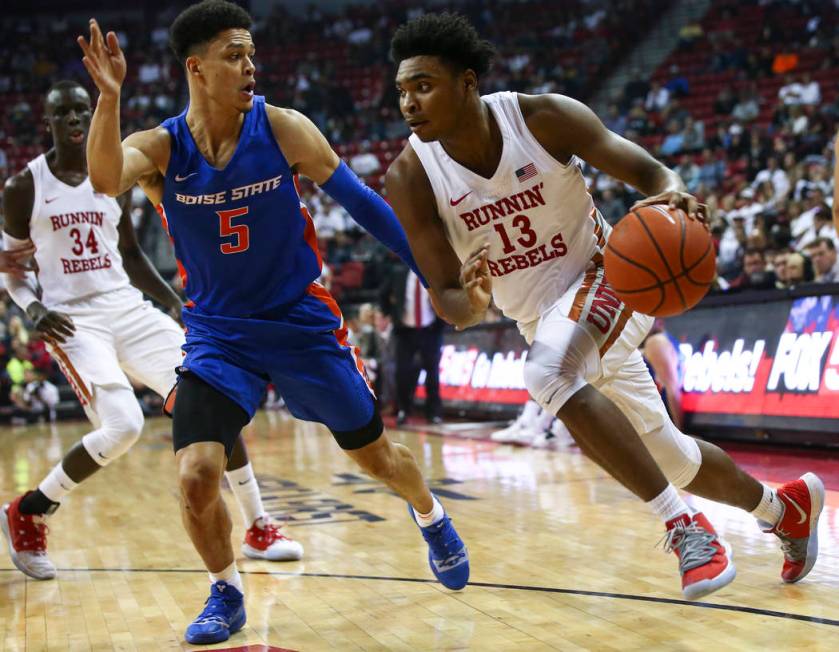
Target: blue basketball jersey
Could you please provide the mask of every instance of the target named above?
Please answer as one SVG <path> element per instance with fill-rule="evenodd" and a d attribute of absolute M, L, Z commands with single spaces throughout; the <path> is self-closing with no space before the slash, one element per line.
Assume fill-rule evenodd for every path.
<path fill-rule="evenodd" d="M 277 143 L 267 116 L 264 97 L 255 95 L 252 110 L 245 115 L 238 144 L 232 157 L 222 170 L 210 165 L 200 152 L 186 123 L 186 111 L 161 123 L 171 135 L 171 155 L 165 177 L 163 202 L 159 210 L 173 242 L 191 313 L 242 318 L 273 319 L 275 315 L 283 316 L 305 296 L 309 287 L 321 274 L 321 262 L 313 223 L 298 194 L 295 176 Z M 320 328 L 337 318 L 327 309 L 316 308 L 311 320 Z"/>

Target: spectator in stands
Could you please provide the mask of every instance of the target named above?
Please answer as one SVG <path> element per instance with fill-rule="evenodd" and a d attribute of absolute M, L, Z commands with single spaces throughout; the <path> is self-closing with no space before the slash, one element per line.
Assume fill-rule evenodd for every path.
<path fill-rule="evenodd" d="M 8 171 L 8 159 L 4 149 L 0 147 L 0 178 L 4 179 L 9 176 Z"/>
<path fill-rule="evenodd" d="M 679 165 L 674 168 L 674 171 L 680 176 L 691 194 L 695 194 L 700 181 L 700 169 L 689 154 L 683 154 L 680 159 Z"/>
<path fill-rule="evenodd" d="M 731 86 L 726 86 L 721 89 L 716 98 L 714 104 L 714 113 L 718 115 L 729 116 L 737 104 L 737 99 L 734 94 L 733 90 Z"/>
<path fill-rule="evenodd" d="M 383 355 L 384 341 L 376 326 L 378 320 L 377 309 L 373 304 L 365 303 L 359 307 L 356 329 L 354 333 L 353 341 L 358 348 L 370 380 L 378 396 L 381 381 L 379 372 L 381 359 Z"/>
<path fill-rule="evenodd" d="M 16 389 L 22 389 L 25 381 L 24 372 L 33 369 L 33 365 L 29 359 L 26 344 L 18 339 L 13 339 L 11 346 L 11 353 L 6 369 L 12 384 L 13 391 Z"/>
<path fill-rule="evenodd" d="M 641 75 L 641 71 L 637 68 L 633 68 L 631 78 L 624 87 L 623 92 L 623 96 L 626 106 L 633 106 L 636 100 L 644 101 L 650 91 L 650 83 Z"/>
<path fill-rule="evenodd" d="M 759 101 L 759 96 L 755 93 L 744 90 L 740 92 L 738 103 L 733 108 L 731 114 L 734 119 L 742 123 L 747 123 L 753 121 L 758 117 L 760 112 Z"/>
<path fill-rule="evenodd" d="M 661 145 L 660 150 L 660 154 L 664 156 L 671 156 L 682 151 L 684 144 L 685 134 L 677 120 L 671 120 L 667 125 L 668 133 Z"/>
<path fill-rule="evenodd" d="M 797 202 L 808 198 L 813 190 L 817 190 L 821 193 L 821 197 L 829 196 L 831 191 L 830 182 L 827 177 L 827 171 L 825 166 L 819 162 L 813 162 L 807 168 L 806 175 L 796 183 L 793 197 Z"/>
<path fill-rule="evenodd" d="M 749 289 L 760 290 L 773 289 L 777 280 L 774 273 L 767 269 L 766 261 L 764 253 L 761 249 L 749 248 L 745 252 L 743 258 L 742 273 L 730 282 L 730 288 L 744 290 Z"/>
<path fill-rule="evenodd" d="M 682 73 L 678 65 L 674 64 L 670 66 L 670 79 L 666 82 L 665 87 L 671 94 L 671 96 L 680 97 L 684 97 L 690 95 L 690 86 L 689 81 L 686 76 Z"/>
<path fill-rule="evenodd" d="M 668 105 L 670 94 L 671 93 L 658 82 L 653 82 L 651 87 L 645 98 L 644 107 L 647 112 L 660 112 Z"/>
<path fill-rule="evenodd" d="M 318 208 L 314 209 L 313 222 L 318 236 L 322 238 L 331 238 L 337 233 L 347 231 L 350 219 L 346 211 L 329 197 L 324 195 L 318 205 Z"/>
<path fill-rule="evenodd" d="M 814 274 L 812 262 L 808 257 L 799 252 L 787 253 L 785 271 L 785 288 L 793 288 L 803 283 L 814 281 Z"/>
<path fill-rule="evenodd" d="M 719 187 L 722 183 L 725 173 L 725 163 L 713 153 L 711 149 L 706 147 L 702 153 L 702 163 L 699 169 L 699 184 L 709 190 L 713 190 Z"/>
<path fill-rule="evenodd" d="M 813 80 L 811 75 L 808 71 L 801 75 L 799 83 L 801 88 L 800 93 L 800 100 L 801 104 L 813 106 L 821 103 L 821 91 L 819 83 L 815 80 Z"/>
<path fill-rule="evenodd" d="M 612 131 L 620 135 L 624 135 L 627 127 L 627 117 L 620 113 L 620 108 L 615 102 L 609 105 L 607 111 L 607 115 L 604 121 L 605 126 Z"/>
<path fill-rule="evenodd" d="M 23 408 L 28 412 L 29 420 L 35 420 L 44 418 L 53 423 L 56 419 L 56 408 L 59 402 L 59 389 L 47 379 L 46 375 L 43 371 L 26 369 L 24 373 L 25 384 L 20 396 Z"/>
<path fill-rule="evenodd" d="M 695 120 L 691 117 L 687 116 L 684 122 L 682 146 L 682 151 L 692 152 L 696 152 L 705 147 L 704 122 Z"/>
<path fill-rule="evenodd" d="M 774 190 L 774 194 L 777 200 L 780 201 L 785 200 L 790 190 L 790 182 L 787 173 L 779 167 L 777 156 L 770 156 L 767 160 L 767 167 L 758 173 L 751 185 L 753 189 L 768 181 L 772 183 Z"/>
<path fill-rule="evenodd" d="M 607 188 L 602 192 L 601 199 L 596 203 L 603 216 L 610 225 L 615 225 L 627 212 L 627 207 L 620 197 L 618 197 L 613 188 Z"/>
<path fill-rule="evenodd" d="M 839 263 L 837 259 L 836 243 L 833 239 L 824 237 L 819 237 L 808 244 L 805 248 L 807 255 L 811 258 L 815 274 L 815 282 L 820 283 L 839 283 Z"/>
<path fill-rule="evenodd" d="M 636 140 L 640 137 L 648 135 L 653 129 L 652 124 L 647 116 L 642 104 L 639 102 L 630 110 L 627 119 L 625 137 Z"/>
<path fill-rule="evenodd" d="M 360 146 L 359 151 L 350 159 L 349 164 L 352 169 L 360 176 L 365 177 L 369 176 L 381 170 L 381 165 L 378 158 L 370 149 L 370 145 L 369 141 L 364 141 Z"/>
<path fill-rule="evenodd" d="M 792 74 L 788 74 L 785 79 L 785 84 L 778 90 L 778 98 L 782 104 L 789 106 L 798 105 L 803 103 L 803 97 L 804 89 L 801 83 L 794 78 Z"/>

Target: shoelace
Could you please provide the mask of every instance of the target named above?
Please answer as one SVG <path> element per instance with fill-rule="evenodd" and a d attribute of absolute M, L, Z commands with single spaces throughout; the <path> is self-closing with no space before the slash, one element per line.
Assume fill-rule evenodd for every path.
<path fill-rule="evenodd" d="M 230 626 L 226 617 L 227 611 L 227 602 L 222 595 L 217 595 L 213 592 L 205 602 L 205 607 L 201 614 L 193 621 L 193 624 L 201 625 L 214 623 L 226 627 Z"/>
<path fill-rule="evenodd" d="M 272 523 L 268 523 L 263 529 L 268 539 L 290 540 L 280 532 L 280 528 L 276 526 Z"/>
<path fill-rule="evenodd" d="M 807 542 L 807 538 L 799 539 L 795 539 L 784 537 L 782 537 L 781 549 L 787 559 L 793 562 L 800 562 L 806 558 Z"/>
<path fill-rule="evenodd" d="M 42 517 L 18 513 L 17 523 L 15 529 L 14 546 L 17 551 L 24 551 L 31 552 L 35 554 L 46 554 L 47 543 L 46 538 L 49 533 L 49 529 Z"/>
<path fill-rule="evenodd" d="M 458 540 L 447 531 L 451 530 L 450 521 L 449 517 L 444 517 L 440 524 L 432 532 L 430 528 L 421 530 L 426 539 L 435 551 L 436 555 L 441 547 L 445 555 L 442 559 L 437 559 L 438 565 L 442 567 L 453 565 L 463 556 L 461 548 L 455 550 L 454 546 L 458 545 Z M 445 534 L 449 534 L 448 538 L 444 538 Z"/>
<path fill-rule="evenodd" d="M 709 562 L 717 552 L 717 548 L 712 544 L 717 540 L 717 536 L 709 532 L 694 522 L 687 526 L 678 525 L 668 531 L 664 537 L 664 549 L 665 553 L 677 552 L 680 561 L 679 568 L 682 574 Z"/>

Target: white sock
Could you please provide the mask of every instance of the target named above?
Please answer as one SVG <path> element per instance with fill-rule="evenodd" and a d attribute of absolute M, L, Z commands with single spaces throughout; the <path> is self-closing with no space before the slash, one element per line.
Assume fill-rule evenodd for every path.
<path fill-rule="evenodd" d="M 264 507 L 262 503 L 260 490 L 253 471 L 251 463 L 250 462 L 241 468 L 224 473 L 240 508 L 246 528 L 250 528 L 257 519 L 265 515 Z"/>
<path fill-rule="evenodd" d="M 57 503 L 79 484 L 74 481 L 68 476 L 64 470 L 61 462 L 59 462 L 44 479 L 38 487 L 44 495 L 52 501 Z"/>
<path fill-rule="evenodd" d="M 761 500 L 755 509 L 751 512 L 756 518 L 773 526 L 777 524 L 781 517 L 783 512 L 783 504 L 778 498 L 775 490 L 764 484 L 763 485 L 763 495 Z"/>
<path fill-rule="evenodd" d="M 673 485 L 668 484 L 664 491 L 656 497 L 647 503 L 655 514 L 659 516 L 665 523 L 675 518 L 681 514 L 691 514 L 690 510 Z"/>
<path fill-rule="evenodd" d="M 529 426 L 536 418 L 541 408 L 540 408 L 539 404 L 532 400 L 528 400 L 519 418 L 520 422 Z"/>
<path fill-rule="evenodd" d="M 442 506 L 435 496 L 432 495 L 433 505 L 431 512 L 427 514 L 421 514 L 415 510 L 414 511 L 418 524 L 422 527 L 427 527 L 442 519 L 445 514 L 444 510 Z"/>
<path fill-rule="evenodd" d="M 210 582 L 214 584 L 219 581 L 223 581 L 237 589 L 240 593 L 244 594 L 244 589 L 241 577 L 234 561 L 227 567 L 218 573 L 209 573 Z"/>
<path fill-rule="evenodd" d="M 544 409 L 535 420 L 533 429 L 537 432 L 540 433 L 547 431 L 550 427 L 555 417 L 552 413 Z"/>

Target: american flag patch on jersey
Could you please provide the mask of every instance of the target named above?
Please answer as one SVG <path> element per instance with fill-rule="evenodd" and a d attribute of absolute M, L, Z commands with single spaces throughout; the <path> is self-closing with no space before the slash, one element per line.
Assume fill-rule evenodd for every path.
<path fill-rule="evenodd" d="M 530 179 L 535 176 L 538 172 L 536 167 L 532 162 L 515 171 L 516 176 L 518 181 L 522 183 Z"/>

